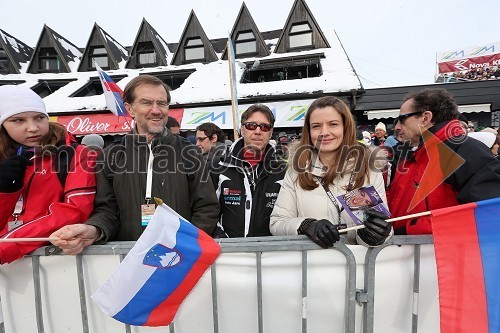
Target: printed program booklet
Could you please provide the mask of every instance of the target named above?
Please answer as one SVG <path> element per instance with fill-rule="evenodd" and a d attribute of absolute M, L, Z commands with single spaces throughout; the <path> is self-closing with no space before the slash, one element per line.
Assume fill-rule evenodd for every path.
<path fill-rule="evenodd" d="M 367 208 L 371 207 L 389 217 L 390 217 L 390 212 L 382 200 L 379 194 L 374 187 L 371 185 L 355 189 L 337 197 L 338 200 L 342 206 L 357 225 L 365 224 L 364 223 L 366 219 L 365 212 Z"/>

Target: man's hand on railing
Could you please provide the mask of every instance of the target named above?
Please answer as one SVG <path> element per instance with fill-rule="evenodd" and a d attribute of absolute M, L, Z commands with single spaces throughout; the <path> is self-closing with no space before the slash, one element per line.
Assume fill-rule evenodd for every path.
<path fill-rule="evenodd" d="M 329 221 L 325 219 L 318 220 L 314 219 L 307 219 L 303 221 L 298 229 L 298 233 L 307 235 L 310 239 L 320 246 L 326 249 L 326 248 L 333 247 L 333 244 L 340 239 L 338 228 Z"/>
<path fill-rule="evenodd" d="M 94 226 L 90 225 L 82 224 L 74 224 L 65 226 L 53 233 L 49 238 L 58 238 L 58 240 L 51 241 L 52 244 L 62 249 L 65 254 L 74 255 L 81 253 L 85 247 L 93 244 L 100 236 L 100 230 Z"/>

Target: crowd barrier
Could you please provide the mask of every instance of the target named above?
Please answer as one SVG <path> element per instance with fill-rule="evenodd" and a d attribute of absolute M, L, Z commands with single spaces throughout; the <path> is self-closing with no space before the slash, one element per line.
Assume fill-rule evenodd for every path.
<path fill-rule="evenodd" d="M 63 256 L 53 246 L 39 249 L 29 256 L 0 268 L 0 302 L 3 321 L 0 332 L 84 332 L 138 332 L 203 333 L 326 332 L 372 333 L 413 332 L 439 332 L 439 309 L 435 260 L 431 236 L 395 236 L 384 246 L 368 249 L 362 246 L 337 243 L 333 249 L 321 249 L 304 236 L 221 239 L 221 255 L 205 274 L 179 309 L 172 325 L 158 328 L 128 326 L 104 315 L 89 296 L 104 283 L 135 242 L 118 242 L 88 247 L 81 256 Z"/>

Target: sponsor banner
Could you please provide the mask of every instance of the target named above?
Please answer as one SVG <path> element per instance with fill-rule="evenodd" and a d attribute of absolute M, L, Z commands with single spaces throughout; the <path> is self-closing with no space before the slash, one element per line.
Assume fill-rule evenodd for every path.
<path fill-rule="evenodd" d="M 446 62 L 442 62 L 438 64 L 439 72 L 440 74 L 445 73 L 457 72 L 468 71 L 472 69 L 494 67 L 500 67 L 500 53 L 497 54 L 495 54 L 484 56 L 455 60 Z"/>
<path fill-rule="evenodd" d="M 65 126 L 69 132 L 75 135 L 84 135 L 94 133 L 99 134 L 125 133 L 130 131 L 129 123 L 131 122 L 132 118 L 118 117 L 111 113 L 109 114 L 97 114 L 87 115 L 65 116 L 58 116 L 57 122 Z"/>
<path fill-rule="evenodd" d="M 56 121 L 61 124 L 64 125 L 69 132 L 75 135 L 84 135 L 93 133 L 98 134 L 114 134 L 127 133 L 131 130 L 130 125 L 132 118 L 126 117 L 118 117 L 113 114 L 90 114 L 92 115 L 60 116 L 50 117 L 50 121 Z M 184 109 L 169 109 L 169 115 L 177 119 L 181 124 Z"/>
<path fill-rule="evenodd" d="M 223 129 L 233 129 L 233 124 L 231 106 L 221 106 L 184 109 L 184 113 L 182 118 L 181 129 L 186 130 L 193 130 L 199 125 L 206 122 L 211 122 Z M 268 102 L 263 103 L 270 108 L 275 116 L 275 127 L 302 127 L 307 109 L 314 99 L 301 100 L 278 102 Z M 240 118 L 242 113 L 253 104 L 240 104 L 238 110 L 238 118 Z"/>
<path fill-rule="evenodd" d="M 481 56 L 485 56 L 500 53 L 500 42 L 495 42 L 497 43 L 492 43 L 473 47 L 442 52 L 438 53 L 438 58 L 437 62 L 440 63 L 469 58 L 473 58 Z"/>

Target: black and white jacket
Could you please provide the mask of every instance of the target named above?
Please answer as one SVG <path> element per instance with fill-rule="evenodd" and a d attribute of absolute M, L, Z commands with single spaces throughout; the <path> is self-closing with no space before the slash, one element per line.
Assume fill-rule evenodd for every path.
<path fill-rule="evenodd" d="M 212 178 L 221 209 L 218 225 L 213 235 L 215 237 L 248 237 L 267 236 L 271 235 L 269 227 L 270 216 L 282 184 L 286 169 L 286 163 L 276 156 L 274 147 L 267 144 L 265 158 L 253 168 L 243 157 L 243 150 L 244 142 L 240 137 L 218 161 L 213 163 L 210 167 Z"/>

